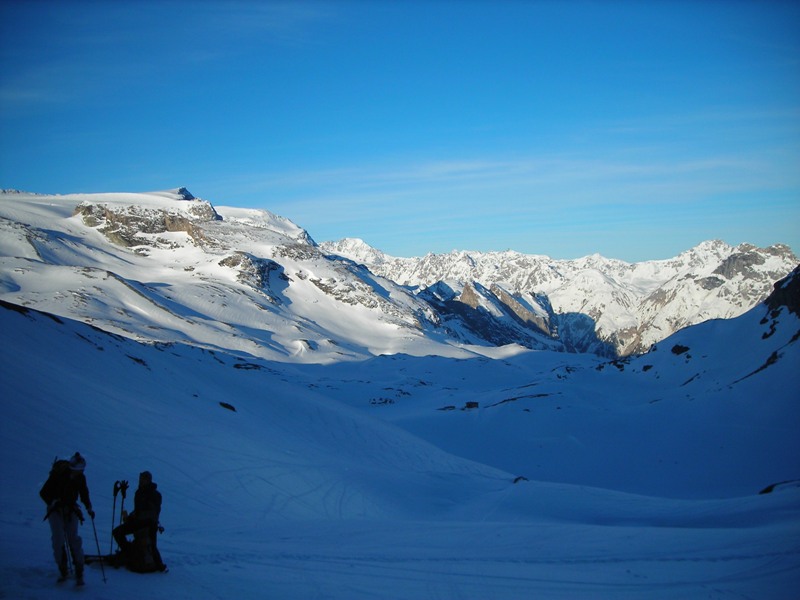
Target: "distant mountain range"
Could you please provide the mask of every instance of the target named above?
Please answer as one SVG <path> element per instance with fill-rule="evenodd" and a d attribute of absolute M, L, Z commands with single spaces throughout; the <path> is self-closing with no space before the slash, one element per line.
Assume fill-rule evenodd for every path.
<path fill-rule="evenodd" d="M 732 247 L 720 241 L 705 242 L 673 259 L 630 264 L 596 255 L 569 261 L 512 252 L 492 253 L 458 252 L 414 258 L 392 258 L 356 239 L 317 245 L 305 230 L 286 219 L 266 211 L 214 206 L 182 188 L 142 194 L 40 195 L 14 191 L 0 192 L 0 299 L 90 323 L 101 329 L 145 342 L 186 343 L 211 350 L 222 349 L 279 361 L 329 363 L 384 354 L 503 357 L 528 349 L 594 353 L 609 357 L 638 353 L 689 324 L 739 315 L 767 297 L 774 285 L 797 265 L 797 257 L 784 244 L 762 249 L 748 244 Z"/>
<path fill-rule="evenodd" d="M 788 246 L 779 244 L 762 249 L 745 243 L 734 247 L 718 240 L 704 242 L 672 259 L 631 263 L 595 255 L 573 260 L 557 260 L 538 255 L 527 255 L 516 252 L 452 252 L 448 254 L 431 254 L 417 258 L 399 258 L 386 255 L 358 239 L 321 243 L 322 250 L 364 264 L 373 272 L 410 288 L 445 314 L 464 314 L 458 304 L 469 306 L 487 318 L 511 318 L 560 341 L 568 351 L 596 353 L 603 356 L 625 355 L 644 352 L 653 344 L 684 327 L 712 319 L 738 316 L 767 297 L 776 281 L 787 275 L 799 262 Z"/>

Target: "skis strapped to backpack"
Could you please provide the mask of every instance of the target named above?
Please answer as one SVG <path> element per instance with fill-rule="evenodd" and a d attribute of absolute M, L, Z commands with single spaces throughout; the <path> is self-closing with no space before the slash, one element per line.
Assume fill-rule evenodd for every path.
<path fill-rule="evenodd" d="M 113 550 L 113 546 L 114 540 L 113 535 L 113 531 L 116 525 L 116 505 L 117 495 L 121 493 L 122 499 L 119 516 L 119 525 L 123 522 L 124 503 L 129 485 L 127 480 L 119 480 L 114 482 L 113 493 L 112 520 L 110 550 L 109 554 L 105 555 L 98 554 L 94 555 L 86 554 L 84 558 L 87 564 L 95 563 L 108 564 L 116 568 L 125 565 L 125 559 L 118 547 L 116 554 Z"/>

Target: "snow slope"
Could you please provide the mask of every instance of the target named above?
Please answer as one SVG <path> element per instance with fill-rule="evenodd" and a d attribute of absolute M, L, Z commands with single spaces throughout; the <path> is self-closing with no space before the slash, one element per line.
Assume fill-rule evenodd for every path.
<path fill-rule="evenodd" d="M 693 344 L 690 359 L 667 348 L 633 361 L 612 363 L 560 353 L 531 353 L 501 361 L 396 356 L 332 365 L 295 365 L 178 344 L 145 344 L 15 305 L 0 305 L 0 388 L 5 405 L 1 433 L 5 478 L 0 494 L 3 534 L 0 546 L 0 591 L 8 598 L 48 598 L 70 591 L 58 589 L 38 492 L 54 455 L 80 451 L 86 456 L 101 550 L 109 547 L 113 482 L 151 469 L 165 498 L 160 549 L 171 570 L 167 574 L 137 575 L 125 571 L 90 568 L 84 596 L 94 598 L 519 598 L 786 598 L 800 582 L 800 487 L 787 483 L 766 496 L 756 493 L 767 484 L 797 477 L 799 452 L 792 432 L 797 422 L 797 316 L 782 308 L 746 315 L 703 348 L 708 332 L 686 332 L 679 342 Z M 779 350 L 780 358 L 737 384 L 729 377 L 760 362 L 761 352 L 729 362 L 732 339 Z M 675 493 L 657 494 L 654 480 L 644 479 L 639 493 L 625 492 L 659 456 L 682 464 L 660 470 L 658 478 Z M 578 464 L 561 482 L 539 468 L 546 455 L 563 468 Z M 513 466 L 505 463 L 526 430 L 529 444 Z M 696 360 L 704 366 L 687 388 L 675 382 L 697 369 Z M 90 527 L 82 527 L 85 547 L 96 548 Z M 757 342 L 754 336 L 771 328 L 775 333 Z M 475 399 L 478 409 L 459 410 Z"/>
<path fill-rule="evenodd" d="M 792 478 L 800 471 L 800 438 L 795 434 L 800 418 L 800 319 L 792 310 L 761 305 L 735 319 L 711 321 L 680 331 L 643 356 L 606 362 L 596 357 L 544 352 L 524 354 L 499 361 L 481 359 L 458 361 L 430 357 L 422 362 L 409 357 L 376 357 L 359 370 L 349 363 L 316 368 L 318 388 L 395 423 L 449 451 L 531 479 L 605 487 L 640 494 L 686 498 L 730 497 L 755 492 L 771 481 Z M 394 373 L 390 379 L 378 382 L 373 374 L 365 378 L 364 373 Z M 479 404 L 476 410 L 463 410 L 469 401 Z M 800 297 L 796 282 L 790 294 Z"/>

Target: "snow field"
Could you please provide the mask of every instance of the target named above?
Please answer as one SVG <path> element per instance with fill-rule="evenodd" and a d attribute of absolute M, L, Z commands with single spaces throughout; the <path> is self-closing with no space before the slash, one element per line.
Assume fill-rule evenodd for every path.
<path fill-rule="evenodd" d="M 218 598 L 229 597 L 320 598 L 674 598 L 785 597 L 800 575 L 800 487 L 784 487 L 772 494 L 686 500 L 628 494 L 600 487 L 512 480 L 518 474 L 489 466 L 497 457 L 485 448 L 484 461 L 472 461 L 447 452 L 448 439 L 473 439 L 446 417 L 481 419 L 480 412 L 430 410 L 440 429 L 451 427 L 439 448 L 396 426 L 378 410 L 421 415 L 428 411 L 412 402 L 358 407 L 358 393 L 389 393 L 384 387 L 417 391 L 436 385 L 470 391 L 476 383 L 488 399 L 493 378 L 476 377 L 481 368 L 504 371 L 511 391 L 530 374 L 521 356 L 511 362 L 383 357 L 361 370 L 362 384 L 342 376 L 341 368 L 356 374 L 356 364 L 334 366 L 282 365 L 183 347 L 141 345 L 75 324 L 2 309 L 2 329 L 16 344 L 2 344 L 3 389 L 8 415 L 1 427 L 8 485 L 2 486 L 2 587 L 8 597 L 49 598 L 54 594 L 54 570 L 38 492 L 54 453 L 84 452 L 102 549 L 109 543 L 112 482 L 151 469 L 165 498 L 160 547 L 171 572 L 146 576 L 111 569 L 103 585 L 98 568 L 90 567 L 85 595 L 98 598 Z M 565 357 L 544 352 L 536 369 L 552 372 Z M 95 543 L 87 522 L 81 531 L 88 551 Z M 633 454 L 640 441 L 617 438 Z M 609 482 L 619 464 L 603 468 Z M 235 413 L 218 405 L 223 401 L 235 406 Z"/>

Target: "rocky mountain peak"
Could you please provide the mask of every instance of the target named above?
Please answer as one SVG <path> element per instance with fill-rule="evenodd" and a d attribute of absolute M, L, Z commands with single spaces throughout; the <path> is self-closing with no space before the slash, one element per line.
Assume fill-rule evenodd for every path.
<path fill-rule="evenodd" d="M 185 200 L 194 200 L 196 199 L 194 195 L 193 196 L 186 187 L 180 187 L 174 190 L 175 194 Z"/>
<path fill-rule="evenodd" d="M 773 293 L 766 299 L 765 304 L 773 311 L 785 306 L 791 313 L 800 316 L 800 264 L 785 278 L 775 283 Z"/>
<path fill-rule="evenodd" d="M 356 262 L 363 264 L 379 264 L 387 260 L 386 255 L 372 247 L 359 238 L 345 238 L 333 244 L 329 242 L 322 244 L 323 249 L 330 254 L 340 255 Z"/>

